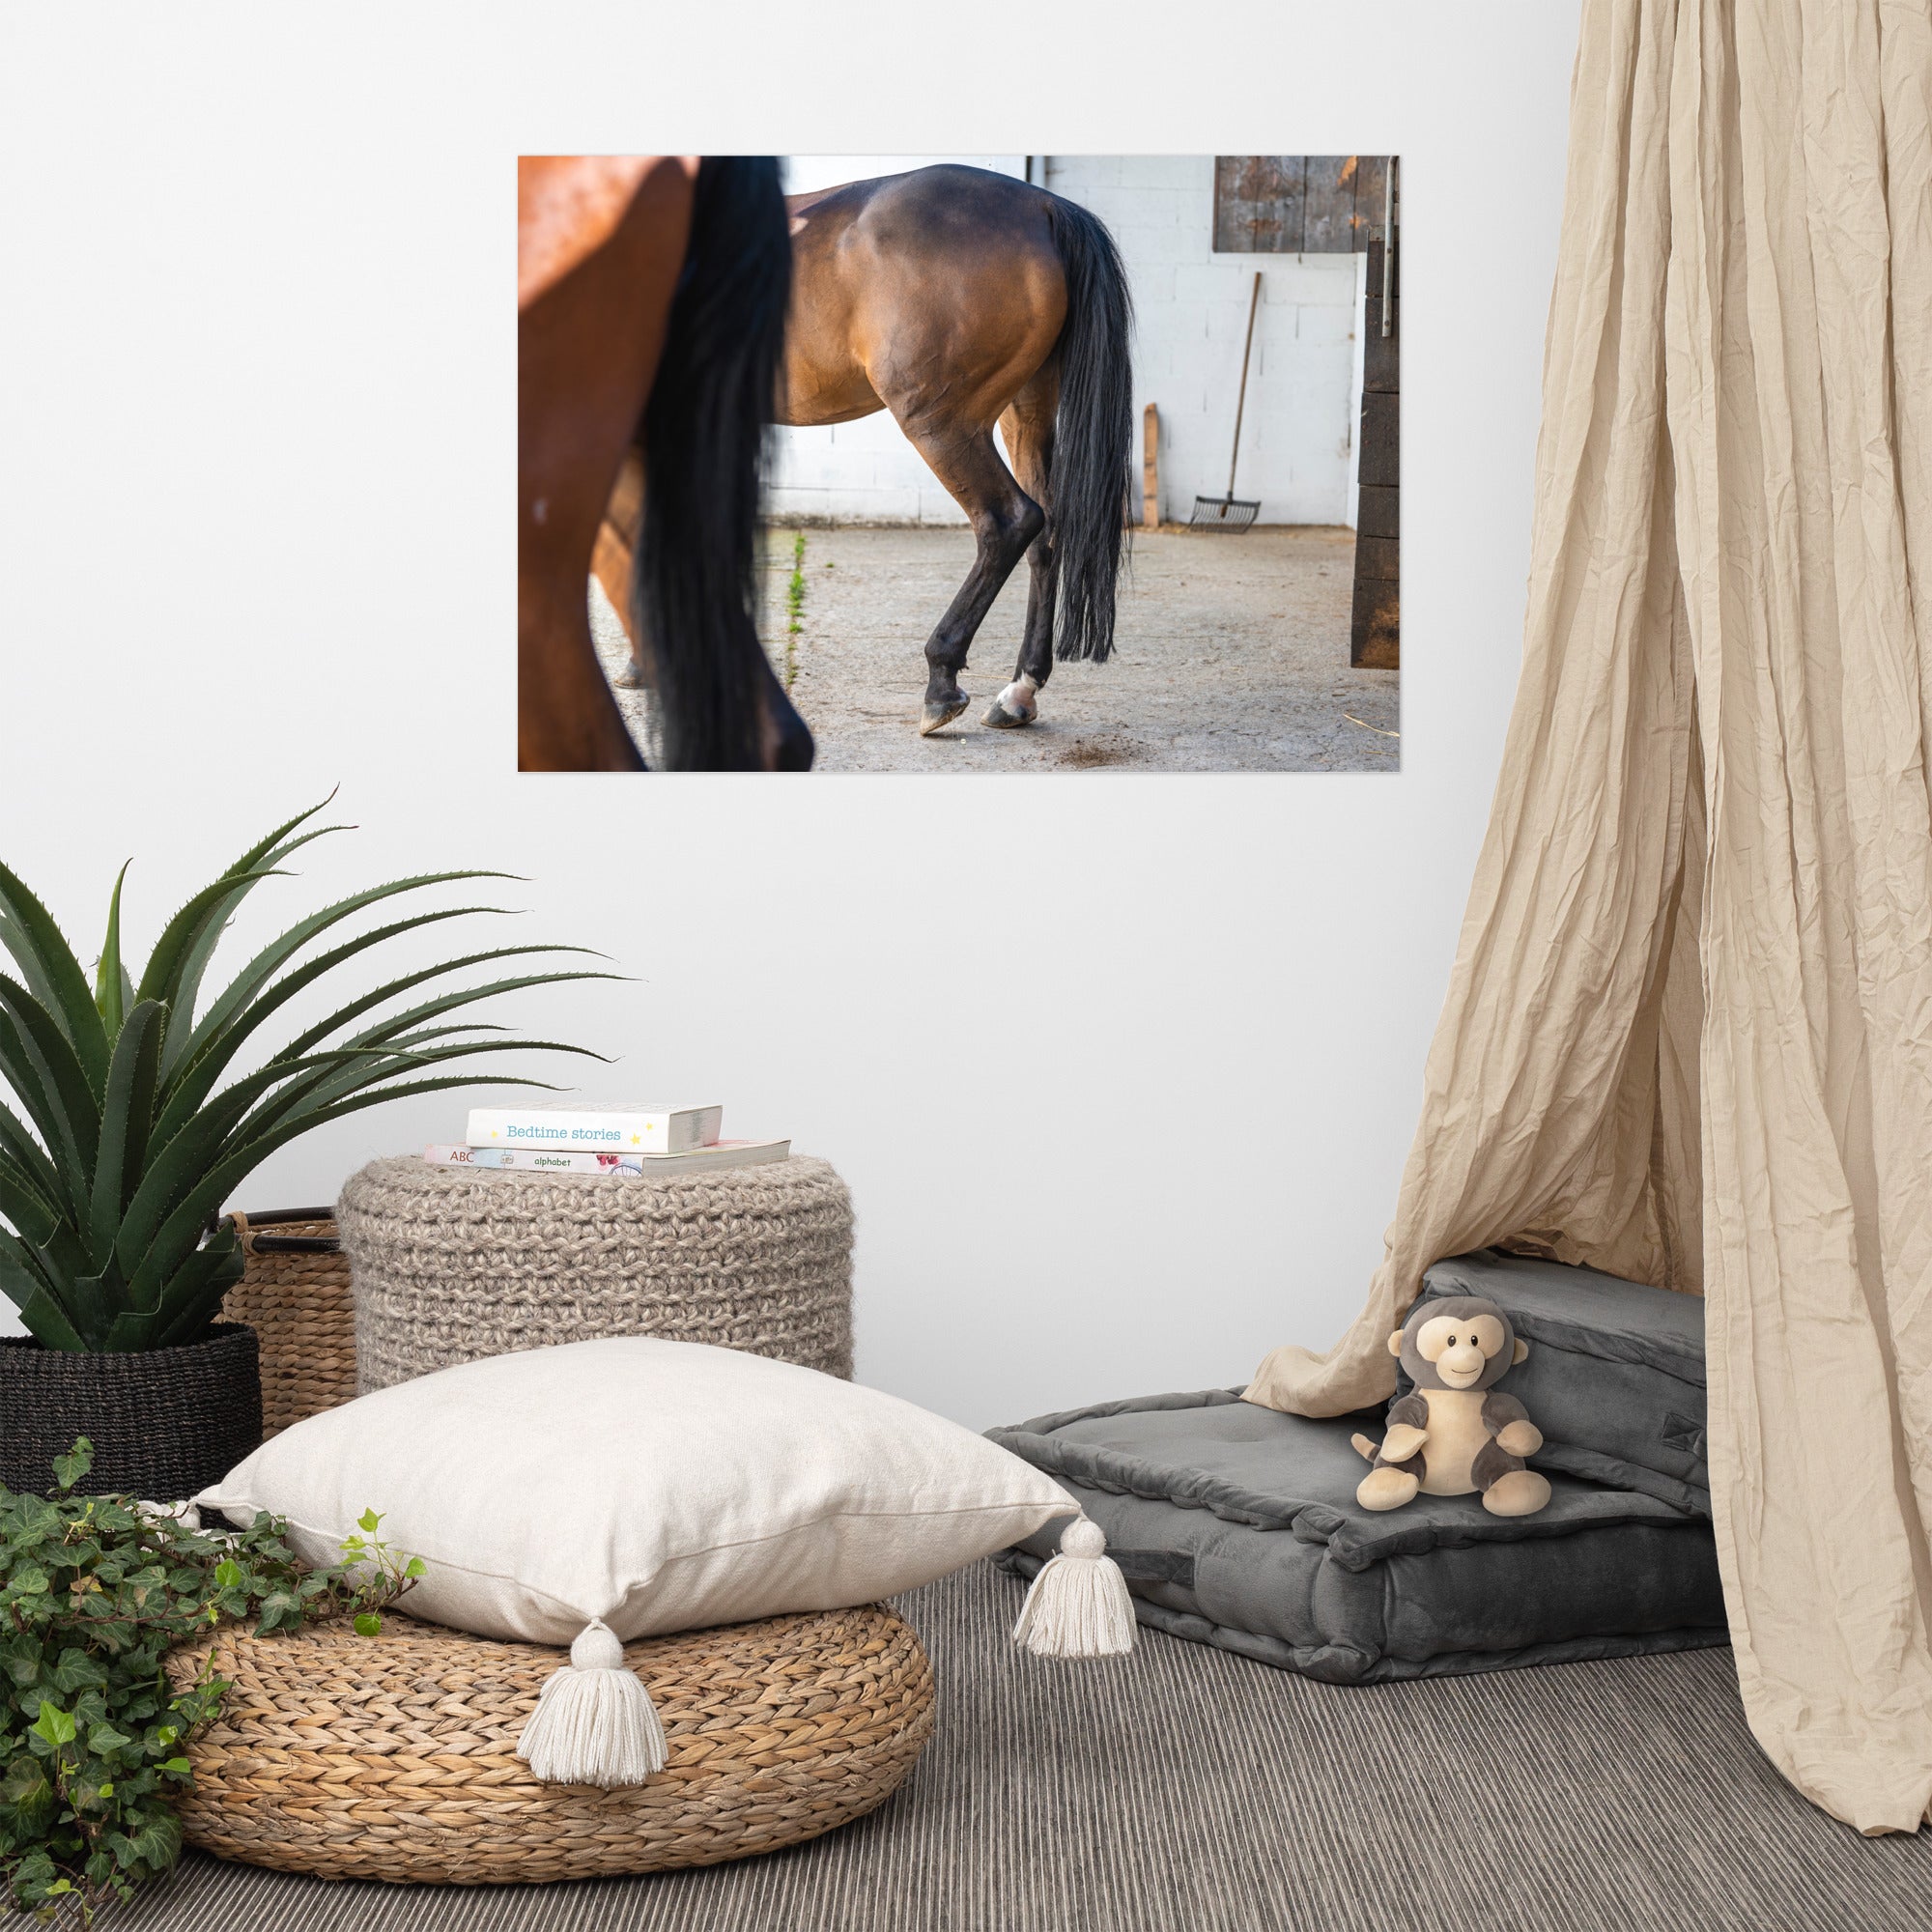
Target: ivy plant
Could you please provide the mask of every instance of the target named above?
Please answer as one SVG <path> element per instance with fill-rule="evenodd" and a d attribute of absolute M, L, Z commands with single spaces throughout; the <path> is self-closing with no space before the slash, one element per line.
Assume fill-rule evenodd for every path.
<path fill-rule="evenodd" d="M 228 1683 L 207 1667 L 183 1689 L 172 1684 L 164 1662 L 172 1647 L 228 1623 L 251 1622 L 257 1634 L 293 1631 L 326 1618 L 349 1615 L 365 1635 L 380 1629 L 381 1612 L 424 1573 L 421 1561 L 390 1550 L 371 1511 L 344 1547 L 341 1568 L 309 1569 L 289 1549 L 282 1520 L 263 1516 L 240 1532 L 208 1532 L 127 1497 L 72 1494 L 92 1463 L 92 1447 L 84 1437 L 54 1463 L 55 1488 L 47 1497 L 0 1491 L 0 1879 L 5 1904 L 42 1918 L 89 1925 L 99 1907 L 174 1867 L 183 1842 L 174 1799 L 193 1776 L 185 1746 L 217 1714 Z"/>
<path fill-rule="evenodd" d="M 477 905 L 416 910 L 319 949 L 319 942 L 365 910 L 452 883 L 509 875 L 472 870 L 420 874 L 371 887 L 314 911 L 265 945 L 217 994 L 204 984 L 216 947 L 242 900 L 303 845 L 347 827 L 311 825 L 321 805 L 274 830 L 186 901 L 164 928 L 136 979 L 121 952 L 122 874 L 114 886 L 93 982 L 43 903 L 14 872 L 0 864 L 0 945 L 20 977 L 0 970 L 0 1291 L 17 1304 L 24 1326 L 46 1348 L 71 1351 L 137 1350 L 189 1344 L 205 1332 L 245 1265 L 232 1223 L 215 1218 L 226 1198 L 267 1155 L 308 1130 L 391 1097 L 480 1084 L 549 1085 L 495 1070 L 432 1071 L 509 1047 L 586 1054 L 561 1042 L 511 1039 L 466 1010 L 497 994 L 560 981 L 619 977 L 574 966 L 449 981 L 507 960 L 587 951 L 534 943 L 477 951 L 388 979 L 265 1049 L 263 1032 L 325 979 L 387 942 L 440 923 L 505 911 Z"/>

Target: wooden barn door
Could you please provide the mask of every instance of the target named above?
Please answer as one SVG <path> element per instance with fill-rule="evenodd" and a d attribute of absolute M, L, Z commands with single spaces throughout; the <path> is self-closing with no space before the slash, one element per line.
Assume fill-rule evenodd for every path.
<path fill-rule="evenodd" d="M 1364 323 L 1366 332 L 1358 470 L 1358 503 L 1350 664 L 1362 668 L 1399 668 L 1399 313 L 1400 218 L 1398 162 L 1391 156 L 1386 163 L 1385 207 L 1370 233 Z"/>
<path fill-rule="evenodd" d="M 1378 156 L 1216 156 L 1213 248 L 1218 252 L 1368 253 L 1363 391 L 1359 435 L 1357 525 L 1350 661 L 1352 666 L 1392 669 L 1399 666 L 1399 345 L 1396 275 L 1400 264 L 1398 157 Z"/>

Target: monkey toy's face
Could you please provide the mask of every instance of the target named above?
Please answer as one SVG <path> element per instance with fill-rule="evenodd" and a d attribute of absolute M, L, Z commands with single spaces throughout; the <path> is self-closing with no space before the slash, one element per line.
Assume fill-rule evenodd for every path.
<path fill-rule="evenodd" d="M 1483 1297 L 1460 1296 L 1424 1300 L 1411 1311 L 1403 1328 L 1390 1335 L 1389 1349 L 1416 1387 L 1464 1391 L 1490 1387 L 1528 1353 L 1527 1346 L 1517 1339 L 1507 1317 L 1496 1304 Z"/>

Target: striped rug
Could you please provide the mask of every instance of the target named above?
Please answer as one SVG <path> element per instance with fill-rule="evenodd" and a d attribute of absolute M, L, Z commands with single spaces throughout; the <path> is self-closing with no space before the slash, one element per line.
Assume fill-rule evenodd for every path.
<path fill-rule="evenodd" d="M 426 1889 L 304 1880 L 188 1856 L 176 1875 L 115 1923 L 152 1932 L 1894 1932 L 1932 1927 L 1932 1834 L 1861 1840 L 1784 1786 L 1748 1737 L 1725 1649 L 1362 1689 L 1330 1688 L 1151 1632 L 1122 1664 L 1051 1665 L 1013 1653 L 1005 1641 L 1020 1586 L 982 1565 L 900 1603 L 927 1645 L 941 1682 L 939 1730 L 915 1774 L 886 1806 L 841 1833 L 765 1859 L 698 1870 L 546 1888 Z"/>

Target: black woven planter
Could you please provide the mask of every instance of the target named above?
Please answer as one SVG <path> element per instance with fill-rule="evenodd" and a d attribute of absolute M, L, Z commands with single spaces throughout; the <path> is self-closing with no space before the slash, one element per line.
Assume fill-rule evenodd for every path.
<path fill-rule="evenodd" d="M 94 1445 L 93 1467 L 77 1488 L 84 1493 L 128 1493 L 150 1500 L 175 1502 L 213 1483 L 261 1443 L 263 1423 L 258 1344 L 252 1327 L 216 1322 L 202 1340 L 186 1346 L 137 1352 L 83 1353 L 48 1350 L 30 1338 L 0 1338 L 0 1483 L 14 1490 L 44 1495 L 54 1483 L 50 1461 L 84 1435 Z"/>

